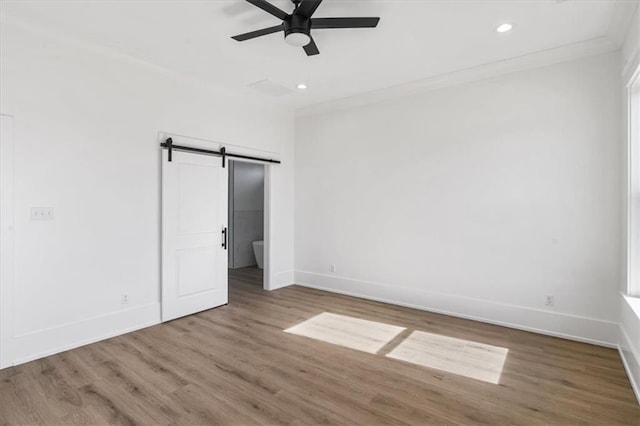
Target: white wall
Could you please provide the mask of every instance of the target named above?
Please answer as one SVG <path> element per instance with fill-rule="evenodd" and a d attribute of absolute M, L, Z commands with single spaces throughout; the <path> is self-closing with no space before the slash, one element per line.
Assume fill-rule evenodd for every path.
<path fill-rule="evenodd" d="M 296 120 L 296 172 L 295 205 L 296 283 L 413 306 L 609 345 L 616 345 L 621 224 L 620 187 L 620 62 L 618 54 L 606 54 L 401 98 Z M 555 307 L 545 307 L 545 295 L 555 296 Z M 331 274 L 329 265 L 336 264 L 337 272 Z"/>
<path fill-rule="evenodd" d="M 10 20 L 1 24 L 1 113 L 15 116 L 15 269 L 13 333 L 11 355 L 2 362 L 8 365 L 159 321 L 160 257 L 160 159 L 159 140 L 165 132 L 223 142 L 231 152 L 241 150 L 238 146 L 269 152 L 284 162 L 269 171 L 271 206 L 271 287 L 291 284 L 293 276 L 293 113 L 233 98 L 225 92 L 198 85 L 116 53 L 77 43 L 52 34 L 43 34 Z M 30 221 L 30 206 L 54 206 L 55 221 Z M 129 294 L 129 305 L 120 304 L 123 292 Z"/>

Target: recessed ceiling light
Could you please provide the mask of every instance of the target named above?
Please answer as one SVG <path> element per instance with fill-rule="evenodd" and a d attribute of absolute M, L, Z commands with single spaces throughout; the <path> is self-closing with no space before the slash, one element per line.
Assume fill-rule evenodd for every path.
<path fill-rule="evenodd" d="M 509 23 L 503 23 L 496 28 L 496 31 L 500 33 L 504 33 L 510 31 L 513 27 L 513 25 Z"/>
<path fill-rule="evenodd" d="M 297 85 L 297 88 L 301 90 L 307 89 L 307 85 L 303 83 L 301 83 Z"/>

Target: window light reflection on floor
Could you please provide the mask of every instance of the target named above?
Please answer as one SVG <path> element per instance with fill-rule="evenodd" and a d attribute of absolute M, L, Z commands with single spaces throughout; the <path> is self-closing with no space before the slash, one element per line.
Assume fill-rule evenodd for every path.
<path fill-rule="evenodd" d="M 385 345 L 406 328 L 347 316 L 325 312 L 283 331 L 288 333 L 303 336 L 370 353 L 376 353 Z"/>
<path fill-rule="evenodd" d="M 385 356 L 389 358 L 443 371 L 498 385 L 509 349 L 505 348 L 421 331 L 412 331 L 409 336 L 390 346 L 394 346 Z M 373 354 L 376 354 L 407 328 L 326 312 L 317 315 L 283 331 L 287 333 L 306 337 Z"/>
<path fill-rule="evenodd" d="M 436 369 L 495 384 L 499 383 L 502 371 L 508 352 L 507 348 L 499 347 L 451 337 L 419 331 L 415 331 L 385 356 L 423 366 Z"/>

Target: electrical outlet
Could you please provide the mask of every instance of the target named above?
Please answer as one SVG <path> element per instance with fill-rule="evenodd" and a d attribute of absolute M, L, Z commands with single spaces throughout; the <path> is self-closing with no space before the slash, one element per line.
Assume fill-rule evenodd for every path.
<path fill-rule="evenodd" d="M 121 297 L 121 303 L 124 304 L 128 304 L 128 294 L 122 294 Z"/>
<path fill-rule="evenodd" d="M 54 220 L 54 212 L 53 207 L 31 207 L 31 220 Z"/>
<path fill-rule="evenodd" d="M 337 272 L 337 269 L 335 264 L 331 264 L 330 267 L 330 271 L 333 273 Z"/>
<path fill-rule="evenodd" d="M 545 305 L 548 306 L 554 306 L 555 301 L 554 300 L 554 296 L 552 295 L 547 295 L 545 301 Z"/>

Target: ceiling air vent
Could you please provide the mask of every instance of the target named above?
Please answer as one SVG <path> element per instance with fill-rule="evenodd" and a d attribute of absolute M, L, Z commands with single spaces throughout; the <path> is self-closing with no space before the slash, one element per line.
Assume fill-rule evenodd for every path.
<path fill-rule="evenodd" d="M 274 97 L 279 97 L 291 94 L 293 90 L 272 81 L 268 79 L 266 79 L 253 83 L 247 86 L 258 91 L 266 95 Z"/>

